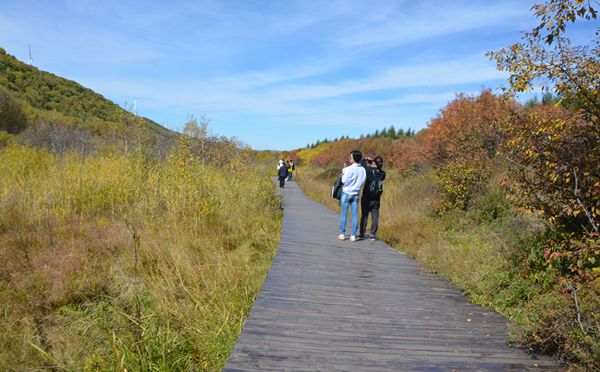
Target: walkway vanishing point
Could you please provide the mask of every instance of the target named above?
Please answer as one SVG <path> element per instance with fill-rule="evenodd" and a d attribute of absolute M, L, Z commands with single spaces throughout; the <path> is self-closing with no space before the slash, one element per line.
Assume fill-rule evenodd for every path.
<path fill-rule="evenodd" d="M 492 310 L 470 304 L 460 291 L 436 275 L 423 270 L 417 262 L 380 241 L 337 241 L 339 216 L 324 206 L 307 198 L 295 182 L 287 182 L 284 194 L 284 222 L 279 250 L 224 371 L 407 371 L 488 371 L 565 370 L 560 365 L 546 358 L 533 359 L 523 350 L 511 348 L 506 343 L 507 321 Z"/>

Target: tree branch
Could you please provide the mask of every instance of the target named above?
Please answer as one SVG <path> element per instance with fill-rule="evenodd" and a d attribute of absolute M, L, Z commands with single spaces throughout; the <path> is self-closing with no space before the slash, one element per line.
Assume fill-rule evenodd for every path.
<path fill-rule="evenodd" d="M 577 295 L 577 289 L 573 286 L 569 284 L 564 285 L 571 293 L 573 297 L 575 305 L 576 311 L 577 321 L 581 330 L 584 334 L 587 334 L 581 321 L 581 314 L 579 306 L 579 303 Z"/>
<path fill-rule="evenodd" d="M 581 208 L 582 208 L 592 227 L 596 233 L 600 235 L 599 227 L 598 226 L 595 221 L 593 217 L 586 207 L 582 202 L 579 197 L 579 193 L 578 186 L 579 181 L 575 170 L 573 170 L 573 173 L 575 181 L 575 186 L 574 193 L 576 200 Z"/>

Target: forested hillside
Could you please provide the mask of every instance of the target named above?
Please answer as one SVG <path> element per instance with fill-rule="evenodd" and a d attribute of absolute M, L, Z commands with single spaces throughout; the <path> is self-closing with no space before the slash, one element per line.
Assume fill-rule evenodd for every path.
<path fill-rule="evenodd" d="M 0 49 L 0 130 L 11 135 L 17 135 L 14 139 L 20 143 L 48 149 L 55 152 L 63 152 L 74 149 L 86 154 L 99 153 L 109 150 L 130 151 L 136 147 L 145 147 L 164 157 L 178 135 L 148 119 L 135 115 L 80 84 L 37 69 L 21 62 Z"/>
<path fill-rule="evenodd" d="M 125 117 L 130 120 L 133 115 L 101 95 L 75 82 L 38 69 L 22 62 L 7 53 L 4 49 L 0 48 L 0 86 L 4 87 L 16 98 L 21 100 L 35 109 L 55 111 L 67 116 L 83 120 L 94 118 L 108 122 L 119 123 L 123 121 Z M 142 121 L 148 129 L 162 135 L 167 135 L 171 134 L 169 130 L 146 118 L 141 118 Z"/>

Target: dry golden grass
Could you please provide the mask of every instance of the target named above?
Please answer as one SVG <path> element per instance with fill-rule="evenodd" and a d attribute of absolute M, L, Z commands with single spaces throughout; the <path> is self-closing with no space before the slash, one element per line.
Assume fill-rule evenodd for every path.
<path fill-rule="evenodd" d="M 10 370 L 53 368 L 73 370 L 218 370 L 222 368 L 254 300 L 276 250 L 281 221 L 278 202 L 269 175 L 253 166 L 241 153 L 224 166 L 203 164 L 192 156 L 185 143 L 181 143 L 164 162 L 152 160 L 140 151 L 129 155 L 107 154 L 85 158 L 74 152 L 58 156 L 45 151 L 12 144 L 0 149 L 0 306 L 0 370 Z"/>

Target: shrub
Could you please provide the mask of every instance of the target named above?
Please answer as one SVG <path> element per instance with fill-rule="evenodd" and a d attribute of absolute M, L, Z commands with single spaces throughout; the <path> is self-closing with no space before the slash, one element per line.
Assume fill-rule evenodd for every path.
<path fill-rule="evenodd" d="M 0 131 L 0 147 L 5 146 L 14 136 L 9 133 L 5 131 Z"/>
<path fill-rule="evenodd" d="M 44 148 L 57 153 L 63 153 L 71 150 L 75 150 L 85 155 L 89 155 L 94 150 L 93 135 L 91 130 L 77 125 L 75 121 L 55 114 L 47 114 L 42 116 L 32 125 L 25 130 L 20 137 L 21 142 L 40 148 Z"/>
<path fill-rule="evenodd" d="M 486 178 L 485 169 L 481 169 L 479 165 L 469 162 L 456 161 L 452 162 L 448 162 L 437 169 L 436 174 L 436 180 L 442 192 L 442 199 L 437 202 L 437 212 L 441 214 L 446 211 L 457 209 L 467 210 L 474 194 L 482 189 L 486 184 Z"/>
<path fill-rule="evenodd" d="M 501 141 L 501 135 L 500 131 L 504 123 L 511 118 L 512 109 L 516 106 L 513 102 L 505 100 L 493 94 L 488 90 L 484 90 L 480 95 L 472 97 L 460 94 L 441 111 L 440 115 L 432 120 L 422 137 L 423 152 L 435 167 L 457 159 L 464 159 L 474 163 L 487 162 L 485 160 L 496 157 L 496 151 Z"/>
<path fill-rule="evenodd" d="M 14 134 L 21 132 L 27 125 L 27 117 L 24 112 L 22 106 L 13 95 L 0 86 L 0 131 L 5 131 Z"/>
<path fill-rule="evenodd" d="M 530 211 L 544 217 L 559 234 L 559 237 L 548 242 L 545 254 L 550 263 L 565 268 L 564 274 L 595 277 L 600 275 L 600 238 L 598 230 L 598 219 L 600 215 L 600 146 L 600 135 L 595 126 L 576 113 L 571 113 L 556 105 L 540 105 L 531 110 L 524 111 L 505 127 L 507 138 L 501 149 L 503 155 L 510 159 L 512 165 L 513 177 L 505 182 L 512 197 Z"/>
<path fill-rule="evenodd" d="M 505 122 L 510 120 L 515 104 L 499 97 L 486 90 L 479 95 L 474 97 L 459 95 L 442 110 L 439 116 L 432 120 L 428 127 L 420 137 L 420 152 L 434 168 L 441 191 L 442 198 L 437 207 L 438 213 L 457 208 L 467 209 L 471 199 L 487 185 L 487 180 L 496 166 L 496 155 L 498 147 L 502 140 L 502 132 Z"/>
<path fill-rule="evenodd" d="M 596 280 L 573 287 L 557 287 L 539 295 L 532 301 L 528 301 L 526 310 L 530 315 L 525 322 L 526 332 L 517 338 L 517 344 L 548 353 L 556 354 L 567 360 L 588 370 L 597 370 L 600 366 L 600 360 L 598 356 L 600 352 L 600 342 L 597 336 L 600 331 L 598 324 L 599 316 L 597 311 L 600 306 L 600 280 Z"/>

